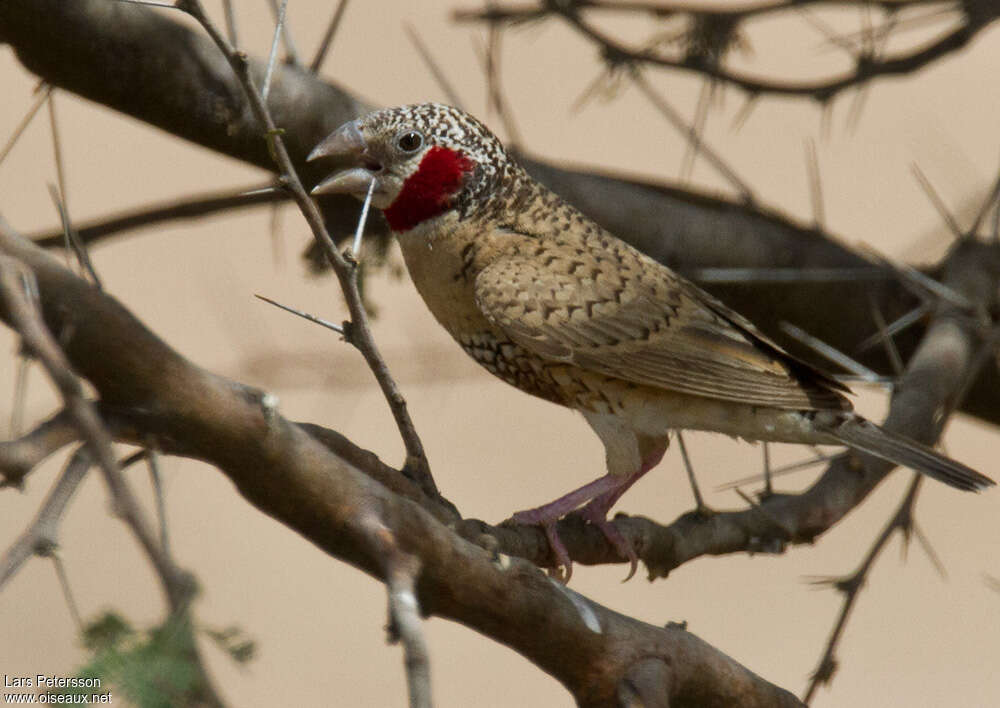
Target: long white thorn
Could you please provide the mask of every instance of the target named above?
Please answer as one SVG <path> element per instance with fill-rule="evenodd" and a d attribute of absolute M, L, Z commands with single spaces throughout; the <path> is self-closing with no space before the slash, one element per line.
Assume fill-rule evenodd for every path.
<path fill-rule="evenodd" d="M 362 243 L 363 236 L 366 223 L 374 190 L 375 180 L 371 179 L 368 190 L 363 204 L 356 231 L 352 248 L 352 253 L 356 261 L 358 259 Z"/>

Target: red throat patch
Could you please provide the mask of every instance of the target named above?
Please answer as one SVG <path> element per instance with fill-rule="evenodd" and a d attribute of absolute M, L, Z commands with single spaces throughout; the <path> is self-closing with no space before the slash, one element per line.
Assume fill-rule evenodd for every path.
<path fill-rule="evenodd" d="M 392 204 L 383 211 L 392 231 L 403 232 L 411 229 L 427 219 L 435 217 L 448 209 L 453 195 L 461 188 L 463 177 L 473 169 L 473 162 L 461 153 L 439 146 L 433 146 L 423 157 L 416 172 L 406 179 L 400 192 Z"/>

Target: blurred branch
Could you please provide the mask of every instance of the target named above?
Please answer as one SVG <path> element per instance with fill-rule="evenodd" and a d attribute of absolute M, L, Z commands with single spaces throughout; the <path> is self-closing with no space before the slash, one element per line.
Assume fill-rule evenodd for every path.
<path fill-rule="evenodd" d="M 177 136 L 273 172 L 275 165 L 244 92 L 225 57 L 205 35 L 157 10 L 112 0 L 13 0 L 0 3 L 0 41 L 9 44 L 25 67 L 37 75 L 49 77 L 52 84 L 153 125 Z M 283 127 L 285 146 L 307 184 L 315 184 L 327 168 L 308 165 L 304 159 L 313 146 L 342 123 L 368 110 L 369 106 L 303 68 L 279 64 L 274 69 L 268 106 L 275 123 Z M 324 217 L 333 226 L 354 222 L 358 208 L 353 200 L 345 197 L 324 202 Z M 264 77 L 266 62 L 248 58 L 250 74 Z"/>
<path fill-rule="evenodd" d="M 194 219 L 222 212 L 229 212 L 259 205 L 284 203 L 291 199 L 290 194 L 266 184 L 247 187 L 243 189 L 229 190 L 190 196 L 121 212 L 75 225 L 76 232 L 82 244 L 92 245 L 112 236 L 164 222 L 187 219 Z M 62 247 L 64 242 L 63 230 L 49 231 L 28 235 L 34 242 L 44 248 Z"/>
<path fill-rule="evenodd" d="M 565 685 L 581 706 L 605 706 L 627 688 L 668 696 L 671 705 L 799 706 L 799 701 L 682 629 L 657 627 L 620 615 L 552 581 L 532 564 L 469 544 L 416 503 L 389 490 L 265 404 L 267 396 L 192 365 L 163 342 L 111 297 L 94 289 L 0 222 L 0 252 L 30 271 L 38 282 L 38 302 L 48 328 L 66 332 L 62 346 L 74 369 L 87 378 L 102 398 L 102 413 L 116 421 L 112 428 L 122 441 L 155 440 L 159 450 L 201 459 L 219 468 L 251 504 L 300 533 L 328 553 L 386 582 L 385 557 L 372 545 L 370 528 L 361 521 L 370 513 L 391 533 L 401 552 L 420 560 L 414 591 L 422 612 L 457 621 L 518 651 Z M 671 668 L 669 672 L 646 672 L 637 666 L 656 658 Z M 0 315 L 9 322 L 12 312 L 3 308 Z M 537 631 L 543 620 L 547 631 Z"/>
<path fill-rule="evenodd" d="M 79 440 L 79 434 L 67 411 L 61 411 L 20 438 L 8 441 L 0 441 L 0 476 L 2 480 L 0 487 L 9 486 L 21 486 L 26 475 L 49 456 L 72 442 Z"/>
<path fill-rule="evenodd" d="M 804 702 L 808 704 L 812 699 L 816 691 L 821 685 L 830 683 L 837 668 L 837 664 L 835 652 L 845 629 L 852 610 L 878 557 L 885 548 L 888 542 L 897 531 L 907 537 L 914 527 L 913 510 L 923 476 L 915 474 L 902 500 L 893 515 L 876 538 L 857 570 L 847 577 L 836 579 L 823 579 L 815 582 L 833 587 L 843 595 L 843 602 L 840 613 L 825 647 L 818 665 L 811 677 L 803 698 Z"/>
<path fill-rule="evenodd" d="M 73 455 L 61 473 L 33 520 L 21 535 L 8 549 L 0 560 L 0 589 L 32 555 L 47 555 L 52 553 L 58 545 L 58 526 L 69 503 L 92 464 L 92 459 L 82 446 Z"/>
<path fill-rule="evenodd" d="M 567 2 L 541 2 L 535 5 L 491 5 L 481 10 L 457 10 L 452 14 L 456 21 L 486 23 L 491 26 L 539 21 L 550 18 L 561 18 L 583 36 L 599 46 L 604 60 L 610 65 L 639 64 L 695 73 L 712 81 L 737 87 L 754 96 L 765 94 L 806 97 L 825 102 L 847 89 L 868 84 L 877 77 L 911 74 L 965 47 L 978 33 L 1000 17 L 1000 7 L 988 0 L 956 0 L 950 4 L 958 18 L 955 24 L 927 43 L 883 58 L 862 49 L 852 52 L 853 70 L 810 81 L 785 81 L 733 71 L 730 61 L 724 61 L 733 48 L 740 46 L 745 27 L 752 19 L 765 15 L 798 13 L 807 6 L 821 4 L 819 0 L 800 0 L 793 2 L 763 2 L 730 9 L 698 7 L 676 3 L 600 2 L 593 0 L 571 0 Z M 681 49 L 670 56 L 657 47 L 628 46 L 586 19 L 587 10 L 614 10 L 621 13 L 651 14 L 658 19 L 684 18 L 687 29 L 679 30 L 675 38 Z M 903 10 L 928 5 L 927 0 L 866 1 L 862 0 L 822 0 L 823 5 L 859 9 L 879 7 L 890 20 Z"/>

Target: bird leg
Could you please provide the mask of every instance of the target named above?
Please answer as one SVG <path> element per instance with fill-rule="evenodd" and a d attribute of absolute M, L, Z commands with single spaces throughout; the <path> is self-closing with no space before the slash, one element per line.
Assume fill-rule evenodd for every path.
<path fill-rule="evenodd" d="M 638 558 L 631 544 L 606 517 L 609 510 L 632 485 L 662 459 L 666 445 L 650 452 L 638 471 L 628 476 L 607 474 L 545 505 L 513 514 L 512 518 L 516 523 L 541 526 L 549 542 L 550 548 L 558 566 L 566 568 L 565 582 L 569 581 L 572 574 L 572 563 L 567 550 L 559 537 L 555 524 L 559 519 L 585 505 L 580 511 L 581 517 L 598 527 L 622 557 L 630 561 L 631 570 L 626 580 L 633 576 L 637 569 Z"/>
<path fill-rule="evenodd" d="M 555 524 L 558 520 L 587 502 L 613 491 L 631 478 L 608 474 L 581 487 L 545 505 L 513 514 L 512 518 L 516 523 L 541 526 L 549 542 L 551 550 L 557 562 L 557 567 L 561 566 L 566 569 L 565 582 L 569 582 L 572 572 L 572 563 L 567 550 L 558 535 Z"/>
<path fill-rule="evenodd" d="M 616 549 L 620 556 L 630 561 L 630 570 L 623 583 L 632 578 L 637 570 L 639 559 L 631 543 L 607 518 L 608 512 L 628 489 L 661 461 L 666 449 L 666 444 L 651 451 L 638 471 L 623 480 L 621 485 L 592 499 L 579 512 L 582 518 L 599 528 L 608 540 Z"/>

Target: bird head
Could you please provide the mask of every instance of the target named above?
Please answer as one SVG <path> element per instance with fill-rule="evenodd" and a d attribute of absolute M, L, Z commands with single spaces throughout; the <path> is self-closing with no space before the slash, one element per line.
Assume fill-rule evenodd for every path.
<path fill-rule="evenodd" d="M 500 166 L 507 162 L 506 152 L 498 139 L 474 117 L 456 108 L 441 104 L 427 103 L 379 110 L 344 124 L 320 143 L 308 157 L 309 161 L 324 158 L 336 159 L 343 167 L 312 189 L 312 194 L 351 194 L 363 200 L 372 188 L 372 203 L 383 211 L 393 231 L 403 232 L 452 210 L 465 210 L 478 197 L 487 192 L 495 182 Z"/>

